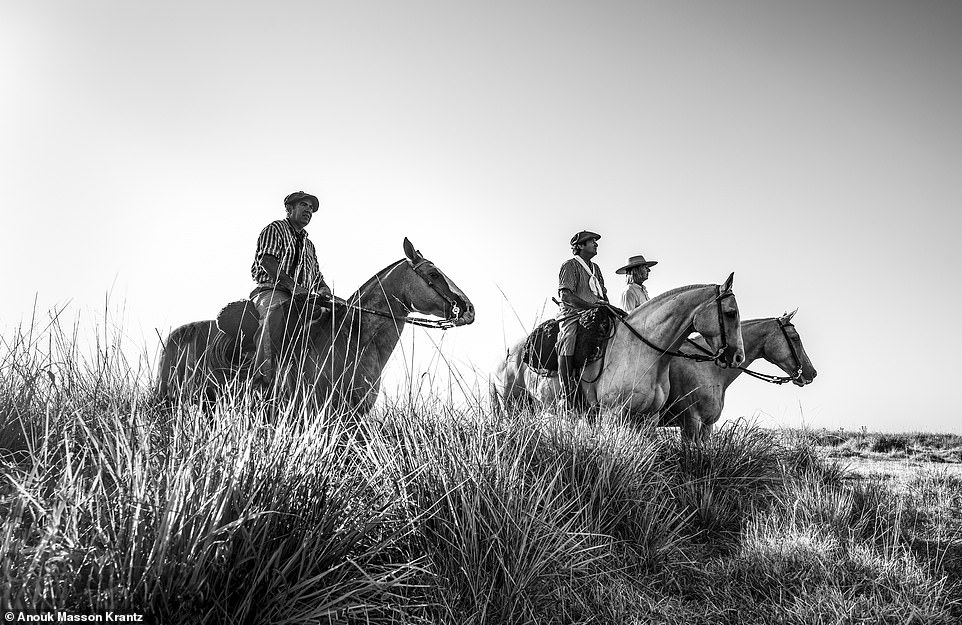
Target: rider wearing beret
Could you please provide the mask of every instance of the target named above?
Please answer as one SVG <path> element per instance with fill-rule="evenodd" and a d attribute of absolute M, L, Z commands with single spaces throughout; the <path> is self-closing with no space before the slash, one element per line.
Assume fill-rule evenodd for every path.
<path fill-rule="evenodd" d="M 597 253 L 600 234 L 584 230 L 575 234 L 570 241 L 573 257 L 562 264 L 559 274 L 559 290 L 560 306 L 557 345 L 559 364 L 559 381 L 561 385 L 561 400 L 559 404 L 568 411 L 578 409 L 578 394 L 579 374 L 574 365 L 575 347 L 578 329 L 578 314 L 586 309 L 595 308 L 608 302 L 607 293 L 600 267 L 591 260 Z"/>
<path fill-rule="evenodd" d="M 278 309 L 295 295 L 315 293 L 323 297 L 331 298 L 332 294 L 320 271 L 314 245 L 307 236 L 306 227 L 319 207 L 318 197 L 301 191 L 285 196 L 284 203 L 287 215 L 285 219 L 273 221 L 262 230 L 257 240 L 254 263 L 251 268 L 251 273 L 256 285 L 250 296 L 260 316 L 260 325 L 257 336 L 253 372 L 254 382 L 269 383 L 273 377 L 275 346 L 270 337 L 278 335 L 279 326 L 284 323 L 283 314 L 278 314 Z"/>

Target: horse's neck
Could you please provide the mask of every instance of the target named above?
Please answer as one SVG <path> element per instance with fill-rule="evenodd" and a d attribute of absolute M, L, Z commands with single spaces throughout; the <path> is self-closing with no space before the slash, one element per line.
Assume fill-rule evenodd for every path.
<path fill-rule="evenodd" d="M 775 330 L 772 323 L 773 319 L 757 319 L 744 322 L 741 326 L 745 353 L 745 360 L 742 365 L 748 367 L 754 360 L 760 357 L 766 357 L 764 349 L 767 341 Z"/>
<path fill-rule="evenodd" d="M 754 361 L 761 357 L 765 357 L 764 347 L 771 334 L 774 330 L 771 323 L 773 319 L 756 319 L 743 322 L 741 326 L 745 355 L 745 359 L 740 366 L 746 368 L 750 366 Z M 726 387 L 743 372 L 741 368 L 735 367 L 722 368 L 714 367 L 717 375 L 721 377 Z"/>
<path fill-rule="evenodd" d="M 366 308 L 384 311 L 399 317 L 407 316 L 407 309 L 398 301 L 402 297 L 404 266 L 406 261 L 401 260 L 381 270 L 366 282 L 350 297 L 349 302 Z"/>
<path fill-rule="evenodd" d="M 348 301 L 362 308 L 382 312 L 395 318 L 384 317 L 372 314 L 354 311 L 352 321 L 359 319 L 360 345 L 374 348 L 385 363 L 397 344 L 404 324 L 402 320 L 408 316 L 409 310 L 402 302 L 403 277 L 406 261 L 401 260 L 381 270 L 359 288 Z"/>
<path fill-rule="evenodd" d="M 693 322 L 695 310 L 711 296 L 715 296 L 713 284 L 702 287 L 694 288 L 660 296 L 635 309 L 626 319 L 629 324 L 650 341 L 663 349 L 676 350 L 690 333 L 694 331 Z"/>

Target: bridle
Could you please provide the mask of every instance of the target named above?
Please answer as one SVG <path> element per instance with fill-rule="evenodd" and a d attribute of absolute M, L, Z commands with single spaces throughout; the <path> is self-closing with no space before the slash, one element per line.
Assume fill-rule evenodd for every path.
<path fill-rule="evenodd" d="M 802 375 L 802 365 L 794 343 L 786 329 L 790 327 L 794 328 L 790 321 L 784 321 L 779 317 L 777 321 L 781 332 L 789 348 L 793 358 L 795 369 L 795 373 L 791 376 L 777 376 L 756 372 L 748 369 L 742 366 L 737 366 L 738 369 L 752 377 L 771 383 L 779 385 L 798 380 Z M 710 353 L 700 345 L 690 340 L 688 341 L 693 345 L 706 353 Z"/>
<path fill-rule="evenodd" d="M 418 263 L 412 263 L 412 267 L 415 273 L 442 299 L 448 303 L 449 316 L 443 321 L 449 321 L 452 323 L 458 319 L 461 313 L 461 309 L 457 302 L 451 297 L 440 289 L 426 272 L 421 271 L 421 267 L 426 264 L 432 264 L 427 260 L 422 258 Z M 446 282 L 444 286 L 448 286 Z"/>
<path fill-rule="evenodd" d="M 455 300 L 442 291 L 426 272 L 422 268 L 425 264 L 434 265 L 423 257 L 417 262 L 408 260 L 416 274 L 441 298 L 448 303 L 448 317 L 441 319 L 431 319 L 420 317 L 398 316 L 391 313 L 367 308 L 356 304 L 337 304 L 343 307 L 421 327 L 446 330 L 457 326 L 461 312 L 461 308 Z"/>
<path fill-rule="evenodd" d="M 755 378 L 771 383 L 779 385 L 789 382 L 794 382 L 801 378 L 802 374 L 802 365 L 794 342 L 789 335 L 787 331 L 789 327 L 794 328 L 793 324 L 789 321 L 784 321 L 780 317 L 777 321 L 779 328 L 788 346 L 794 362 L 795 373 L 791 376 L 776 376 L 759 373 L 743 367 L 739 367 L 742 371 Z"/>
<path fill-rule="evenodd" d="M 664 355 L 682 358 L 699 362 L 714 362 L 720 366 L 727 366 L 720 360 L 729 347 L 725 330 L 724 319 L 724 313 L 722 307 L 722 303 L 726 298 L 734 296 L 733 292 L 729 290 L 722 293 L 720 285 L 716 285 L 716 295 L 715 299 L 717 316 L 721 338 L 721 345 L 715 354 L 689 339 L 685 339 L 696 346 L 704 354 L 693 354 L 659 347 L 643 336 L 619 315 L 615 315 L 633 335 L 648 346 Z"/>

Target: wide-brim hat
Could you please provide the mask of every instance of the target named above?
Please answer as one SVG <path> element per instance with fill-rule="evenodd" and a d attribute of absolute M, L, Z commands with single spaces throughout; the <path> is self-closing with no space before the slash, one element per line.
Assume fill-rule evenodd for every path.
<path fill-rule="evenodd" d="M 284 205 L 286 206 L 294 204 L 301 200 L 308 200 L 313 205 L 313 212 L 317 212 L 319 208 L 319 201 L 317 197 L 302 191 L 297 191 L 286 196 L 284 200 Z"/>
<path fill-rule="evenodd" d="M 592 239 L 600 239 L 602 235 L 589 231 L 584 230 L 577 233 L 571 238 L 570 245 L 574 246 L 582 243 L 587 240 Z"/>
<path fill-rule="evenodd" d="M 634 267 L 639 266 L 645 266 L 650 267 L 656 265 L 658 261 L 647 261 L 643 255 L 635 255 L 637 256 L 632 256 L 628 259 L 628 263 L 624 266 L 616 270 L 616 274 L 625 274 Z"/>

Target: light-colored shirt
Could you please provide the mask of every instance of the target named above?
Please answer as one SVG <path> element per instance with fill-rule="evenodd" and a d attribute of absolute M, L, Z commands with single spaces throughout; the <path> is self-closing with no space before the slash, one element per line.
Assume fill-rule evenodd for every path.
<path fill-rule="evenodd" d="M 629 312 L 644 303 L 650 300 L 648 293 L 644 285 L 640 285 L 633 282 L 626 285 L 620 296 L 621 308 L 627 312 Z"/>

